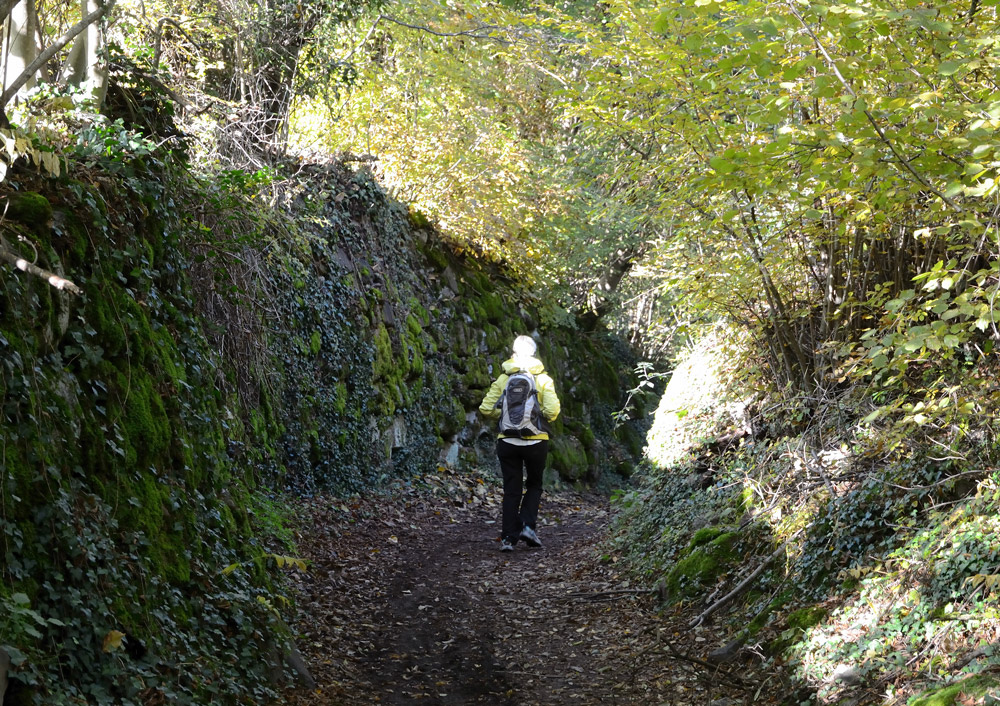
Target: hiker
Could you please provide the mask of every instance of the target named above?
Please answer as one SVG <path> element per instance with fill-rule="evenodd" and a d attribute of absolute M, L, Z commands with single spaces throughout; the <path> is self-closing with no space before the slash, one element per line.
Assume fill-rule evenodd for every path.
<path fill-rule="evenodd" d="M 543 364 L 535 355 L 538 346 L 530 336 L 520 335 L 513 341 L 513 356 L 502 364 L 503 372 L 492 384 L 478 410 L 487 419 L 498 420 L 498 437 L 496 449 L 501 468 L 503 483 L 501 551 L 511 551 L 520 539 L 530 547 L 541 547 L 536 530 L 537 515 L 542 492 L 543 475 L 548 451 L 548 423 L 556 420 L 561 407 L 552 379 L 544 370 Z M 528 478 L 524 484 L 524 472 Z"/>

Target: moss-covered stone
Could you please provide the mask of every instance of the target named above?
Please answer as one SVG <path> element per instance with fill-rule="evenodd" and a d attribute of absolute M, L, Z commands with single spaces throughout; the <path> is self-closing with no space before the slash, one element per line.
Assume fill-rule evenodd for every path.
<path fill-rule="evenodd" d="M 702 546 L 731 531 L 730 528 L 715 526 L 700 528 L 693 534 L 689 544 L 689 549 L 693 549 Z"/>
<path fill-rule="evenodd" d="M 829 609 L 822 606 L 807 606 L 792 612 L 786 618 L 786 624 L 788 628 L 804 631 L 817 625 L 825 619 L 829 613 Z"/>
<path fill-rule="evenodd" d="M 490 374 L 487 361 L 481 358 L 475 358 L 467 361 L 468 371 L 462 377 L 462 383 L 464 387 L 473 390 L 485 392 L 491 385 L 494 377 Z"/>
<path fill-rule="evenodd" d="M 672 600 L 676 600 L 696 594 L 704 586 L 714 581 L 735 559 L 732 549 L 737 537 L 736 532 L 723 532 L 705 543 L 695 547 L 686 555 L 678 560 L 665 579 L 667 591 Z"/>
<path fill-rule="evenodd" d="M 588 476 L 589 466 L 586 451 L 581 443 L 573 437 L 562 435 L 557 435 L 550 441 L 549 454 L 549 462 L 562 478 L 572 482 L 578 481 Z"/>
<path fill-rule="evenodd" d="M 908 701 L 908 706 L 954 706 L 961 695 L 978 699 L 982 697 L 992 688 L 999 686 L 996 678 L 990 675 L 976 675 L 943 687 L 934 688 L 914 697 Z"/>
<path fill-rule="evenodd" d="M 53 216 L 53 209 L 48 199 L 37 192 L 12 193 L 8 198 L 6 210 L 6 218 L 24 224 L 34 231 L 39 232 L 47 227 Z"/>

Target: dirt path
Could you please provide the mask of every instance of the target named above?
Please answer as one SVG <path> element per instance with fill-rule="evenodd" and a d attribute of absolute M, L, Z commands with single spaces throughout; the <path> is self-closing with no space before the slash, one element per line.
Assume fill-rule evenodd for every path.
<path fill-rule="evenodd" d="M 498 552 L 498 489 L 485 482 L 442 475 L 429 479 L 430 488 L 351 504 L 319 499 L 306 508 L 313 526 L 301 543 L 314 569 L 298 579 L 298 599 L 302 614 L 299 645 L 320 687 L 287 694 L 285 704 L 404 704 L 528 706 L 570 706 L 596 704 L 730 703 L 730 699 L 712 687 L 703 668 L 668 658 L 664 639 L 673 639 L 669 620 L 659 614 L 652 596 L 631 586 L 611 558 L 602 556 L 600 545 L 609 516 L 606 499 L 576 494 L 546 495 L 538 529 L 545 546 L 530 550 L 520 543 L 513 553 Z"/>

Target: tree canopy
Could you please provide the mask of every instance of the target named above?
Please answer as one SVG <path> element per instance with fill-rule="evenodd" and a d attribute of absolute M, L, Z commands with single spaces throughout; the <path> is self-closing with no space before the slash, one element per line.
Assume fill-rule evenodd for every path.
<path fill-rule="evenodd" d="M 339 153 L 370 164 L 394 194 L 434 221 L 458 249 L 470 248 L 503 262 L 541 296 L 564 308 L 585 329 L 605 322 L 627 333 L 660 360 L 701 324 L 730 319 L 759 343 L 761 367 L 774 387 L 808 395 L 853 375 L 897 383 L 924 356 L 955 360 L 986 351 L 995 330 L 996 140 L 1000 101 L 996 83 L 995 2 L 780 2 L 694 0 L 670 6 L 639 0 L 599 2 L 333 2 L 244 4 L 222 1 L 131 3 L 98 6 L 106 38 L 89 63 L 118 70 L 118 83 L 144 76 L 165 88 L 185 129 L 212 162 L 255 171 L 288 149 Z M 30 4 L 38 30 L 28 55 L 38 56 L 71 28 L 75 15 L 67 3 Z M 72 57 L 64 42 L 26 95 L 41 95 Z"/>

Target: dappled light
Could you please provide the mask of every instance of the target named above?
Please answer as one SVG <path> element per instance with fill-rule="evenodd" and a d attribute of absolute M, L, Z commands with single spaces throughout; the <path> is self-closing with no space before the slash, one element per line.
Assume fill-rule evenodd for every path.
<path fill-rule="evenodd" d="M 997 342 L 1000 338 L 1000 45 L 996 2 L 648 0 L 412 0 L 203 0 L 0 1 L 4 29 L 0 140 L 0 702 L 101 705 L 399 703 L 584 705 L 603 703 L 974 706 L 1000 700 L 1000 503 Z M 546 404 L 562 402 L 550 429 L 501 430 L 491 418 L 514 340 L 537 348 Z M 531 456 L 532 479 L 544 468 L 541 509 L 501 520 L 500 466 Z"/>

